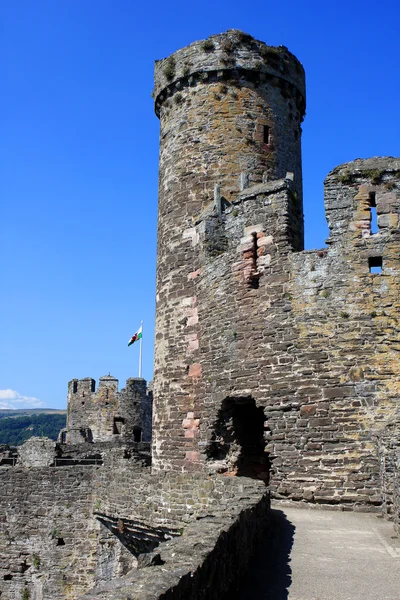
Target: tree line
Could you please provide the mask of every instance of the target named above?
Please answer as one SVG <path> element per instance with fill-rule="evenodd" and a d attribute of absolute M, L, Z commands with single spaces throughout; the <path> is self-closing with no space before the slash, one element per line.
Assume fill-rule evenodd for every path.
<path fill-rule="evenodd" d="M 66 414 L 32 414 L 34 415 L 0 419 L 0 444 L 5 444 L 14 446 L 22 444 L 28 439 L 33 436 L 46 437 L 56 440 L 60 429 L 64 428 L 66 424 Z"/>

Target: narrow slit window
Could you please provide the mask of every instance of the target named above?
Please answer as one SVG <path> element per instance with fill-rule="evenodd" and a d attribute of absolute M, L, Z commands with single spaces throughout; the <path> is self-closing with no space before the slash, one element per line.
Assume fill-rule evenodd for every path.
<path fill-rule="evenodd" d="M 257 233 L 253 231 L 252 235 L 253 239 L 252 258 L 252 271 L 249 280 L 249 284 L 251 288 L 258 289 L 259 287 L 259 274 L 257 266 L 258 249 L 257 238 Z"/>
<path fill-rule="evenodd" d="M 378 233 L 377 215 L 376 204 L 376 196 L 375 192 L 369 194 L 370 200 L 370 209 L 371 215 L 370 230 L 371 234 L 375 234 Z"/>
<path fill-rule="evenodd" d="M 266 125 L 264 125 L 263 128 L 263 141 L 265 144 L 269 144 L 270 142 L 270 127 Z"/>
<path fill-rule="evenodd" d="M 383 262 L 382 257 L 370 257 L 368 260 L 369 266 L 369 270 L 371 274 L 378 274 L 382 272 L 383 266 Z"/>

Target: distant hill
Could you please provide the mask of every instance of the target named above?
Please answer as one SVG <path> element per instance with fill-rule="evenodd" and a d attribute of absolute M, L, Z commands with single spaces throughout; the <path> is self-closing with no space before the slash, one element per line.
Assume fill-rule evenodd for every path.
<path fill-rule="evenodd" d="M 27 409 L 0 409 L 0 419 L 5 418 L 12 417 L 16 417 L 29 415 L 36 414 L 66 414 L 67 413 L 66 409 L 37 408 L 31 408 Z"/>
<path fill-rule="evenodd" d="M 32 436 L 47 437 L 56 440 L 59 432 L 66 425 L 66 410 L 48 409 L 0 409 L 0 444 L 7 444 L 11 446 L 20 445 Z"/>

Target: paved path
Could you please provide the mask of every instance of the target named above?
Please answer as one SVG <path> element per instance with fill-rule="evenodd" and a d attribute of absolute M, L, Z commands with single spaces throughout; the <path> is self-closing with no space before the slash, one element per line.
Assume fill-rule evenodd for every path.
<path fill-rule="evenodd" d="M 372 514 L 280 507 L 275 505 L 273 524 L 274 535 L 272 540 L 265 540 L 260 550 L 241 592 L 234 600 L 400 600 L 400 539 L 394 537 L 393 525 Z"/>

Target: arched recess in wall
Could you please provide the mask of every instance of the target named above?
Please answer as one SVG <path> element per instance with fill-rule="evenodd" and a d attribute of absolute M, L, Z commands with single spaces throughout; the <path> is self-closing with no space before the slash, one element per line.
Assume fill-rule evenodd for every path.
<path fill-rule="evenodd" d="M 229 397 L 225 398 L 218 412 L 217 418 L 214 423 L 211 438 L 206 448 L 207 459 L 213 471 L 235 475 L 255 478 L 268 481 L 270 463 L 268 455 L 265 451 L 265 443 L 264 436 L 265 418 L 263 408 L 257 407 L 254 398 L 248 396 L 244 397 Z"/>

